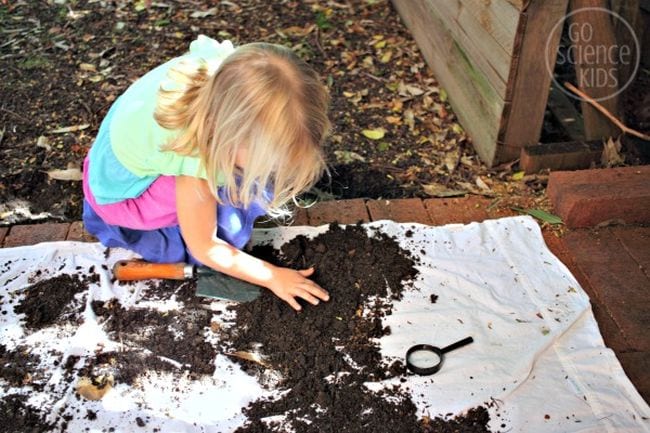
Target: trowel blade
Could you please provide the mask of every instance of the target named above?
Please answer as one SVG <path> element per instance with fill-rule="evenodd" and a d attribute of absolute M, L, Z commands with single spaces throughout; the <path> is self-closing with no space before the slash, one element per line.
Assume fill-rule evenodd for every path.
<path fill-rule="evenodd" d="M 196 294 L 199 296 L 238 302 L 247 302 L 252 301 L 259 297 L 261 293 L 261 287 L 213 270 L 206 267 L 199 267 L 197 270 L 197 285 Z"/>

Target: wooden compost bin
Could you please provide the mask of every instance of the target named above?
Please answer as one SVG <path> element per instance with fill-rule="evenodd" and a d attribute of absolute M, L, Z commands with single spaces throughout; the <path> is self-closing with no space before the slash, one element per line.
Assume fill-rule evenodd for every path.
<path fill-rule="evenodd" d="M 519 158 L 522 146 L 537 143 L 541 132 L 551 79 L 546 64 L 554 65 L 562 26 L 557 24 L 565 14 L 569 0 L 392 0 L 395 7 L 412 33 L 428 64 L 449 96 L 449 100 L 461 123 L 472 139 L 476 150 L 485 163 L 491 166 Z"/>

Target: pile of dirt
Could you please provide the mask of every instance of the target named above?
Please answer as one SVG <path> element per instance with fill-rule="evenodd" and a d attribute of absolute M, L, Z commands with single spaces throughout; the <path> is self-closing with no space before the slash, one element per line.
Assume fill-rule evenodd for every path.
<path fill-rule="evenodd" d="M 14 433 L 18 432 L 33 433 L 49 432 L 55 427 L 45 422 L 45 415 L 26 403 L 29 396 L 17 394 L 11 394 L 3 397 L 0 401 L 0 418 L 3 422 L 0 423 L 0 433 Z"/>
<path fill-rule="evenodd" d="M 267 292 L 255 301 L 234 306 L 236 314 L 234 325 L 223 330 L 223 338 L 230 351 L 251 351 L 259 347 L 265 358 L 264 363 L 281 375 L 282 379 L 278 386 L 287 391 L 277 399 L 259 399 L 244 410 L 250 421 L 236 432 L 249 433 L 276 431 L 282 428 L 281 422 L 263 423 L 262 418 L 286 414 L 286 421 L 296 433 L 389 431 L 412 432 L 432 431 L 427 429 L 431 422 L 417 419 L 415 406 L 405 391 L 398 386 L 377 392 L 370 391 L 364 384 L 407 374 L 402 360 L 383 361 L 376 341 L 391 330 L 382 326 L 381 317 L 391 313 L 391 301 L 400 299 L 405 286 L 417 276 L 414 259 L 391 238 L 380 232 L 368 234 L 362 226 L 345 226 L 331 225 L 329 231 L 312 239 L 300 235 L 277 251 L 269 247 L 258 248 L 252 252 L 274 263 L 298 269 L 315 266 L 314 280 L 329 291 L 331 300 L 314 307 L 303 302 L 303 309 L 298 315 L 283 301 Z M 473 412 L 466 417 L 459 417 L 451 425 L 469 426 L 468 431 L 487 431 L 487 419 L 479 418 Z M 262 374 L 266 368 L 249 361 L 239 361 L 252 374 Z M 438 419 L 441 426 L 447 421 Z M 483 409 L 475 413 L 488 413 Z"/>
<path fill-rule="evenodd" d="M 0 378 L 5 379 L 11 386 L 21 386 L 31 381 L 36 368 L 40 362 L 40 356 L 29 353 L 29 348 L 25 347 L 18 347 L 14 350 L 8 350 L 6 346 L 0 344 Z"/>
<path fill-rule="evenodd" d="M 126 383 L 131 384 L 137 376 L 150 370 L 169 371 L 179 370 L 187 372 L 191 378 L 197 378 L 203 375 L 211 375 L 214 371 L 215 348 L 205 340 L 204 334 L 210 326 L 212 313 L 206 309 L 185 305 L 182 311 L 161 311 L 145 308 L 126 309 L 114 299 L 105 302 L 93 301 L 91 305 L 100 322 L 112 340 L 122 342 L 128 350 L 117 353 L 104 353 L 85 367 L 92 370 L 95 366 L 105 364 L 117 365 L 118 377 L 122 377 Z M 174 283 L 166 283 L 169 288 Z M 184 284 L 189 287 L 193 285 Z M 138 366 L 142 368 L 140 372 Z"/>
<path fill-rule="evenodd" d="M 119 384 L 138 385 L 138 380 L 155 372 L 165 372 L 194 381 L 214 374 L 216 353 L 251 352 L 259 347 L 264 356 L 263 365 L 241 358 L 233 357 L 248 373 L 259 377 L 261 383 L 281 391 L 280 398 L 256 400 L 243 410 L 249 421 L 237 431 L 243 433 L 282 431 L 289 424 L 295 433 L 391 431 L 427 433 L 436 432 L 488 432 L 489 415 L 483 406 L 456 418 L 419 418 L 407 388 L 408 377 L 402 359 L 382 359 L 377 340 L 392 331 L 382 325 L 382 318 L 392 313 L 392 301 L 401 299 L 403 291 L 417 276 L 416 260 L 392 238 L 376 229 L 332 224 L 328 231 L 312 239 L 300 235 L 277 250 L 268 245 L 256 247 L 252 253 L 274 263 L 295 268 L 315 267 L 314 280 L 331 293 L 331 299 L 315 307 L 302 301 L 303 309 L 299 314 L 269 291 L 264 291 L 256 301 L 229 306 L 233 316 L 225 315 L 221 326 L 216 326 L 209 301 L 195 296 L 196 283 L 169 281 L 151 285 L 141 293 L 141 301 L 182 302 L 182 308 L 160 312 L 142 302 L 126 307 L 114 299 L 89 303 L 99 323 L 111 339 L 121 343 L 120 351 L 103 351 L 84 357 L 50 353 L 62 370 L 65 381 L 71 385 L 86 379 L 96 391 Z M 90 277 L 65 274 L 37 282 L 27 288 L 25 298 L 14 309 L 25 314 L 25 325 L 32 331 L 62 322 L 79 323 L 84 302 L 78 295 L 99 277 L 90 270 Z M 37 391 L 44 375 L 39 357 L 20 347 L 10 350 L 0 345 L 1 377 L 11 385 Z M 55 427 L 45 422 L 43 411 L 26 404 L 28 393 L 4 396 L 0 401 L 0 425 L 18 426 L 20 431 L 50 431 Z M 81 416 L 89 422 L 98 417 L 94 411 L 80 412 L 64 405 L 57 412 L 57 429 L 65 433 L 72 418 Z M 372 391 L 363 383 L 378 382 L 398 377 L 400 384 Z M 220 348 L 208 342 L 212 331 L 220 334 Z M 279 415 L 284 416 L 269 423 L 260 420 Z"/>
<path fill-rule="evenodd" d="M 26 288 L 26 295 L 20 304 L 15 307 L 14 311 L 19 314 L 25 314 L 25 325 L 28 329 L 37 330 L 59 323 L 74 320 L 80 308 L 84 308 L 83 303 L 78 304 L 73 301 L 76 295 L 86 291 L 89 283 L 98 281 L 98 274 L 93 274 L 87 277 L 76 275 L 62 274 L 58 276 L 40 281 Z"/>

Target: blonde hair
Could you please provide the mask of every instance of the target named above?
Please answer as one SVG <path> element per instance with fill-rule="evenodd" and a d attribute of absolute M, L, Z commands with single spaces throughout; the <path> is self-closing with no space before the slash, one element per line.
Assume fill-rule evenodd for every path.
<path fill-rule="evenodd" d="M 223 61 L 214 74 L 209 74 L 206 61 L 183 61 L 170 70 L 169 78 L 178 85 L 173 89 L 160 88 L 154 118 L 164 128 L 180 131 L 176 137 L 164 145 L 163 149 L 186 155 L 199 156 L 205 169 L 210 189 L 219 203 L 223 202 L 218 193 L 217 175 L 222 179 L 227 199 L 232 204 L 247 207 L 255 201 L 262 201 L 268 207 L 267 212 L 272 216 L 287 215 L 286 203 L 313 185 L 327 168 L 321 147 L 331 126 L 327 115 L 329 96 L 317 73 L 287 47 L 266 43 L 251 43 L 239 47 Z M 244 145 L 247 151 L 245 170 L 239 170 L 235 163 L 239 147 Z M 273 197 L 265 199 L 262 194 L 265 186 L 271 186 Z"/>

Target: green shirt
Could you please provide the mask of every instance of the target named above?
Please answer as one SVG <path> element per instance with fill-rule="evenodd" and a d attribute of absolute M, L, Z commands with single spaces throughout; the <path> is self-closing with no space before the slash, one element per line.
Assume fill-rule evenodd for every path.
<path fill-rule="evenodd" d="M 219 42 L 200 34 L 197 39 L 191 43 L 189 52 L 182 56 L 173 59 L 157 67 L 133 83 L 119 99 L 119 106 L 112 117 L 109 129 L 112 150 L 119 162 L 137 177 L 146 177 L 164 175 L 184 175 L 207 178 L 205 171 L 201 166 L 199 156 L 183 156 L 171 151 L 161 151 L 160 147 L 176 136 L 179 131 L 163 129 L 155 120 L 153 115 L 156 107 L 158 91 L 161 85 L 168 90 L 174 83 L 168 81 L 167 74 L 172 67 L 185 59 L 200 58 L 207 62 L 209 73 L 214 73 L 222 61 L 235 50 L 230 41 Z"/>

